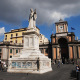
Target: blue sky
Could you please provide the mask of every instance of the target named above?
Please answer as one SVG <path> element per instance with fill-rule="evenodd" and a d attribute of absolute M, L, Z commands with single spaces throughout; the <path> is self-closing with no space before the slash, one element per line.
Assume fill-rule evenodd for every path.
<path fill-rule="evenodd" d="M 80 38 L 80 21 L 79 23 L 80 19 L 80 16 L 73 16 L 69 18 L 67 18 L 64 20 L 68 22 L 68 32 L 71 32 L 71 26 L 72 27 L 76 29 L 72 31 L 73 33 L 74 31 L 76 38 L 77 36 L 79 40 Z M 40 24 L 42 25 L 37 25 L 37 26 L 40 30 L 40 34 L 41 32 L 44 36 L 45 34 L 45 38 L 46 36 L 50 41 L 50 37 L 53 31 L 54 35 L 56 33 L 55 28 L 55 24 L 50 25 L 44 24 Z M 4 27 L 6 33 L 7 32 L 8 32 L 12 29 L 16 29 L 23 28 L 27 27 L 29 23 L 27 22 L 29 21 L 26 20 L 22 21 L 22 24 L 16 26 L 16 25 L 5 23 L 7 22 L 0 22 L 0 28 Z M 0 41 L 2 41 L 4 39 L 4 35 L 2 34 L 0 37 Z"/>
<path fill-rule="evenodd" d="M 78 37 L 79 40 L 80 38 L 80 16 L 73 16 L 69 18 L 64 19 L 68 21 L 68 31 L 71 32 L 71 31 L 74 32 L 76 37 Z M 71 27 L 75 28 L 75 30 L 71 30 Z"/>
<path fill-rule="evenodd" d="M 36 9 L 37 11 L 37 26 L 40 30 L 41 33 L 50 40 L 50 35 L 51 37 L 52 32 L 55 33 L 55 24 L 54 24 L 57 20 L 58 22 L 60 18 L 64 20 L 68 21 L 68 31 L 71 32 L 71 27 L 75 28 L 77 30 L 72 31 L 75 32 L 75 35 L 78 36 L 79 40 L 80 38 L 80 21 L 79 23 L 80 19 L 80 0 L 0 0 L 0 41 L 3 41 L 4 37 L 4 32 L 8 32 L 12 29 L 16 29 L 26 27 L 28 26 L 28 20 L 30 12 L 30 8 Z"/>

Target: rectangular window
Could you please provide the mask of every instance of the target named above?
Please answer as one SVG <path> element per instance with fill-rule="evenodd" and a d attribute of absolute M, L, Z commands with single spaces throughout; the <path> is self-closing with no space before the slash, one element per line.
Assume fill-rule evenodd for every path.
<path fill-rule="evenodd" d="M 18 50 L 16 50 L 16 53 L 18 53 Z"/>
<path fill-rule="evenodd" d="M 1 55 L 0 58 L 1 60 Z"/>
<path fill-rule="evenodd" d="M 7 37 L 7 35 L 4 36 Z"/>
<path fill-rule="evenodd" d="M 45 49 L 45 52 L 48 53 L 48 49 Z"/>
<path fill-rule="evenodd" d="M 16 42 L 17 44 L 17 39 Z"/>
<path fill-rule="evenodd" d="M 24 40 L 22 40 L 22 43 L 24 43 Z"/>
<path fill-rule="evenodd" d="M 11 34 L 11 39 L 13 36 L 13 34 Z"/>
<path fill-rule="evenodd" d="M 13 41 L 9 41 L 12 43 L 13 43 Z"/>
<path fill-rule="evenodd" d="M 0 54 L 2 51 L 2 49 L 0 49 Z"/>
<path fill-rule="evenodd" d="M 10 49 L 10 53 L 12 53 L 12 49 Z"/>
<path fill-rule="evenodd" d="M 77 47 L 76 51 L 77 49 L 77 58 L 79 58 L 78 47 L 77 45 L 76 49 Z"/>
<path fill-rule="evenodd" d="M 40 49 L 41 53 L 43 53 L 43 49 Z"/>
<path fill-rule="evenodd" d="M 16 38 L 18 35 L 18 33 L 16 33 Z"/>
<path fill-rule="evenodd" d="M 5 35 L 5 40 L 7 40 L 7 35 Z"/>

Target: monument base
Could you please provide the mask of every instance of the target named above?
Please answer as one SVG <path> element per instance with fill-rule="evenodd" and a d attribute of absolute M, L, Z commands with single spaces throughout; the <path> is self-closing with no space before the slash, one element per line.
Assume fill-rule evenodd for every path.
<path fill-rule="evenodd" d="M 27 69 L 21 70 L 22 69 L 19 70 L 15 69 L 17 70 L 14 69 L 12 70 L 8 70 L 8 72 L 15 73 L 31 73 L 38 74 L 42 74 L 53 70 L 51 69 L 44 69 L 46 70 L 43 69 L 39 71 L 35 70 L 25 70 Z"/>
<path fill-rule="evenodd" d="M 36 73 L 41 74 L 47 72 L 52 71 L 51 67 L 49 67 L 49 65 L 48 61 L 42 61 L 40 60 L 39 62 L 40 64 L 38 68 L 37 61 L 38 60 L 32 61 L 34 60 L 22 61 L 24 60 L 17 62 L 19 61 L 16 61 L 14 62 L 13 60 L 12 65 L 13 65 L 13 62 L 16 63 L 16 66 L 13 66 L 10 68 L 8 68 L 7 72 L 16 73 Z M 26 65 L 27 66 L 21 65 L 19 66 L 18 64 L 22 63 L 20 64 L 25 63 Z"/>
<path fill-rule="evenodd" d="M 7 72 L 23 73 L 44 73 L 50 71 L 52 71 L 51 64 L 51 59 L 50 59 L 46 56 L 40 52 L 39 47 L 39 35 L 36 31 L 35 29 L 32 29 L 28 30 L 28 31 L 24 33 L 24 47 L 21 52 L 16 55 L 15 55 L 11 58 L 10 58 L 8 62 L 10 62 L 8 64 L 8 68 Z"/>
<path fill-rule="evenodd" d="M 45 55 L 39 52 L 41 51 L 35 50 L 24 50 L 23 48 L 23 54 L 18 54 L 14 56 L 12 57 L 14 58 L 10 58 L 9 61 L 7 73 L 8 72 L 14 73 L 12 72 L 17 73 L 37 73 L 41 74 L 47 72 L 52 71 L 51 64 L 51 59 L 47 58 L 49 57 L 43 56 Z M 26 52 L 27 54 L 28 55 L 25 54 Z"/>

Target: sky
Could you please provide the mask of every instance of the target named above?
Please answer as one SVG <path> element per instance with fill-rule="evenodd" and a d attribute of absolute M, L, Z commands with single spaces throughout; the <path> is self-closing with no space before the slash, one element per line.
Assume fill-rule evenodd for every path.
<path fill-rule="evenodd" d="M 75 36 L 79 38 L 77 39 L 80 39 L 80 0 L 0 0 L 0 41 L 3 41 L 4 37 L 4 33 L 7 32 L 8 32 L 12 29 L 17 29 L 21 28 L 28 27 L 28 23 L 29 25 L 28 21 L 30 12 L 30 8 L 36 9 L 37 11 L 37 20 L 36 24 L 39 29 L 40 29 L 40 33 L 41 33 L 50 40 L 50 37 L 53 31 L 54 35 L 56 31 L 55 30 L 55 22 L 58 22 L 60 18 L 68 22 L 68 31 L 71 32 L 71 27 L 75 28 L 76 29 L 72 31 L 75 32 Z"/>

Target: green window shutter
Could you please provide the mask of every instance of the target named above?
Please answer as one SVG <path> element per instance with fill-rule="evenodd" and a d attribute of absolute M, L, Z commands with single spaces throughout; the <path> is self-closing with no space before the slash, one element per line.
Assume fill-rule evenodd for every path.
<path fill-rule="evenodd" d="M 2 49 L 0 49 L 0 52 L 2 52 Z"/>
<path fill-rule="evenodd" d="M 10 49 L 10 53 L 12 53 L 12 49 Z"/>
<path fill-rule="evenodd" d="M 16 50 L 16 53 L 18 53 L 18 50 Z"/>

